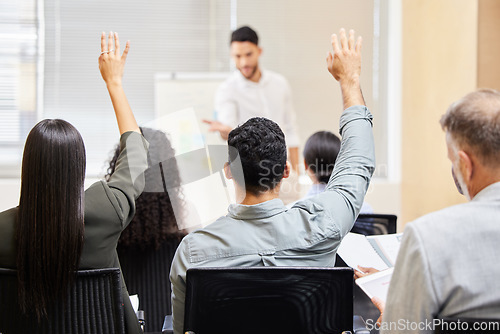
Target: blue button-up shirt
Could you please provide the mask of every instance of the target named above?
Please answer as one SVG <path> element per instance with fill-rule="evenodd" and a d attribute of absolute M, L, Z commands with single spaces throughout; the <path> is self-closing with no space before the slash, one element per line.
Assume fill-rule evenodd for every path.
<path fill-rule="evenodd" d="M 278 198 L 254 205 L 233 204 L 229 206 L 228 215 L 218 219 L 213 223 L 204 228 L 193 232 L 184 238 L 176 252 L 171 269 L 172 296 L 174 333 L 182 333 L 183 329 L 186 280 L 186 272 L 189 268 L 200 267 L 261 266 L 334 266 L 336 252 L 342 238 L 350 231 L 362 205 L 375 166 L 374 147 L 372 129 L 372 115 L 365 106 L 355 106 L 344 110 L 340 120 L 341 148 L 332 174 L 324 192 L 308 199 L 296 203 L 289 210 Z"/>

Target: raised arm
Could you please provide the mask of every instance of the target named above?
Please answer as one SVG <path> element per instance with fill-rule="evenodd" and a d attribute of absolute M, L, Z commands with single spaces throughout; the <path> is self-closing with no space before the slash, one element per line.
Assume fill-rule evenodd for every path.
<path fill-rule="evenodd" d="M 130 46 L 129 40 L 127 41 L 124 52 L 120 56 L 120 47 L 118 33 L 110 33 L 106 43 L 106 37 L 104 31 L 101 36 L 101 53 L 99 59 L 99 68 L 103 79 L 106 83 L 107 87 L 115 112 L 120 134 L 130 131 L 134 131 L 140 133 L 140 130 L 134 116 L 129 104 L 122 86 L 122 80 L 126 59 Z"/>
<path fill-rule="evenodd" d="M 96 183 L 97 188 L 104 188 L 115 209 L 119 218 L 120 227 L 125 228 L 135 214 L 135 201 L 142 192 L 145 185 L 143 172 L 148 167 L 147 160 L 147 152 L 148 144 L 142 135 L 129 104 L 122 86 L 122 80 L 126 58 L 129 50 L 129 42 L 127 42 L 124 52 L 120 55 L 120 46 L 118 33 L 110 33 L 107 39 L 104 31 L 101 36 L 101 54 L 99 58 L 99 67 L 102 77 L 106 84 L 114 109 L 120 133 L 120 154 L 117 160 L 113 174 L 108 183 Z"/>
<path fill-rule="evenodd" d="M 325 192 L 310 200 L 320 202 L 326 213 L 333 219 L 340 230 L 342 237 L 350 231 L 360 210 L 375 167 L 374 146 L 372 128 L 372 116 L 365 104 L 360 87 L 361 57 L 361 37 L 355 44 L 354 31 L 350 31 L 348 40 L 344 28 L 340 32 L 340 45 L 336 35 L 332 35 L 332 46 L 335 54 L 328 53 L 327 58 L 328 70 L 340 84 L 343 100 L 344 110 L 340 119 L 341 148 L 335 163 L 333 171 L 325 191 Z"/>

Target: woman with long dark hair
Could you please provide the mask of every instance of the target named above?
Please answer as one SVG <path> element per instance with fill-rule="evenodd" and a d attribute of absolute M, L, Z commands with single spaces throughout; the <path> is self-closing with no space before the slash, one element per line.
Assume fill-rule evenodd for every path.
<path fill-rule="evenodd" d="M 103 181 L 97 182 L 84 192 L 85 158 L 84 143 L 78 131 L 68 122 L 57 119 L 42 120 L 31 130 L 26 141 L 22 165 L 20 206 L 0 213 L 0 266 L 17 269 L 19 305 L 22 312 L 29 316 L 35 316 L 41 324 L 52 304 L 64 301 L 69 288 L 74 281 L 74 270 L 119 267 L 116 246 L 121 233 L 131 220 L 135 211 L 135 201 L 144 187 L 143 172 L 147 166 L 147 143 L 141 135 L 137 124 L 122 87 L 123 70 L 129 49 L 128 41 L 121 56 L 118 35 L 110 33 L 107 43 L 104 32 L 101 37 L 101 54 L 99 58 L 99 67 L 113 104 L 121 137 L 119 157 L 116 164 L 115 173 L 107 183 Z M 141 333 L 138 323 L 130 303 L 125 285 L 122 280 L 122 289 L 125 307 L 127 333 Z"/>

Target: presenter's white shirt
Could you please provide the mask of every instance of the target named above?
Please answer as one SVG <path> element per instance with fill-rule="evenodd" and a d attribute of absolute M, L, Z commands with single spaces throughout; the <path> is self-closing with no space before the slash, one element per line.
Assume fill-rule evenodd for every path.
<path fill-rule="evenodd" d="M 289 147 L 297 147 L 299 143 L 295 123 L 295 113 L 293 107 L 290 86 L 285 78 L 280 74 L 267 70 L 261 70 L 261 77 L 259 82 L 254 82 L 245 78 L 239 71 L 235 71 L 230 77 L 219 86 L 215 98 L 215 108 L 218 121 L 233 128 L 253 117 L 264 117 L 272 120 L 278 124 L 285 134 L 286 142 Z"/>

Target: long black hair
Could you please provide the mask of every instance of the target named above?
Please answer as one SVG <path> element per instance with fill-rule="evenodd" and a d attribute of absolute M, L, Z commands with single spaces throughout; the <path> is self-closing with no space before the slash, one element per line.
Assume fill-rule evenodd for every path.
<path fill-rule="evenodd" d="M 48 308 L 52 302 L 63 299 L 74 279 L 74 271 L 78 269 L 84 239 L 84 184 L 86 160 L 84 143 L 79 131 L 68 122 L 58 119 L 47 119 L 38 123 L 30 132 L 25 143 L 22 165 L 21 190 L 16 229 L 18 284 L 19 303 L 23 313 L 34 312 L 39 320 L 46 316 Z"/>
<path fill-rule="evenodd" d="M 144 173 L 146 182 L 144 191 L 136 200 L 136 212 L 128 227 L 122 233 L 118 245 L 118 251 L 125 249 L 144 249 L 152 247 L 158 249 L 166 239 L 180 239 L 187 233 L 179 228 L 182 224 L 183 214 L 183 205 L 181 189 L 181 181 L 174 151 L 170 142 L 163 131 L 142 127 L 141 132 L 149 143 L 148 158 L 148 168 Z M 114 151 L 114 155 L 110 162 L 105 178 L 108 182 L 114 172 L 120 149 L 119 143 Z"/>

